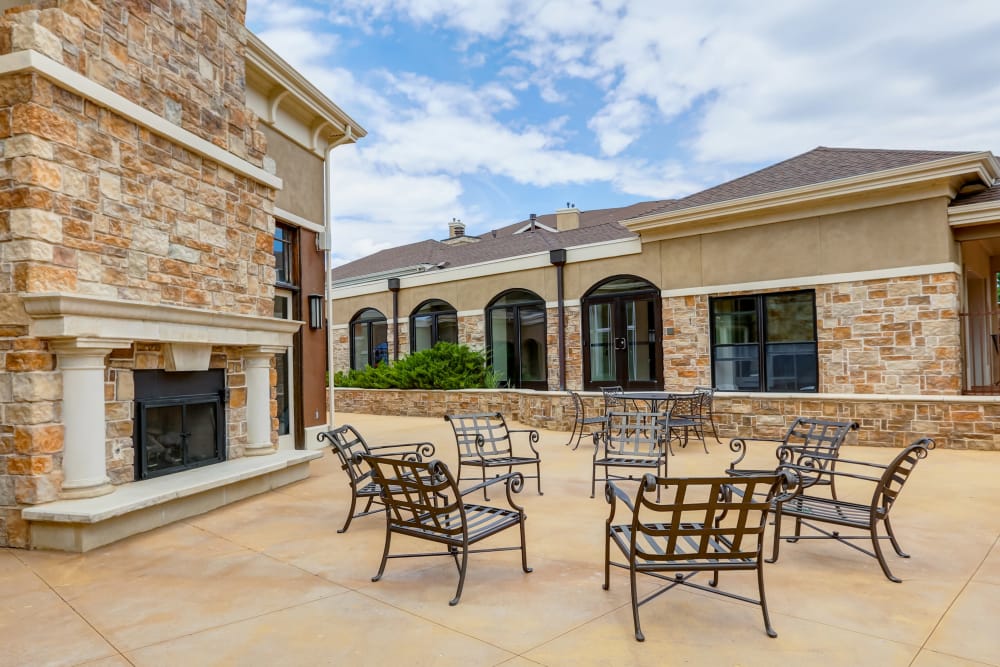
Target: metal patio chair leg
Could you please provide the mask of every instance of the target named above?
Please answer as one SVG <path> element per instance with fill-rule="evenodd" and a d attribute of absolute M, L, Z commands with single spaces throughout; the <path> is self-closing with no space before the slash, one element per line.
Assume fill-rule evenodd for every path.
<path fill-rule="evenodd" d="M 760 604 L 766 632 L 769 637 L 773 638 L 777 638 L 777 633 L 772 627 L 767 606 L 763 578 L 763 569 L 758 562 L 757 574 Z"/>
<path fill-rule="evenodd" d="M 387 522 L 386 531 L 386 536 L 383 554 L 377 574 L 372 579 L 373 583 L 380 580 L 384 573 L 388 558 L 391 538 L 391 532 Z"/>
<path fill-rule="evenodd" d="M 468 544 L 464 544 L 462 550 L 462 555 L 459 580 L 455 597 L 449 601 L 449 605 L 453 606 L 457 605 L 461 597 L 464 585 L 468 562 Z"/>
<path fill-rule="evenodd" d="M 525 573 L 529 573 L 533 571 L 533 569 L 527 565 L 526 552 L 526 543 L 524 527 L 524 521 L 522 520 L 520 524 L 521 545 L 522 568 Z"/>
<path fill-rule="evenodd" d="M 888 516 L 884 520 L 886 532 L 895 551 L 900 557 L 908 558 L 911 556 L 902 550 L 896 538 Z"/>
<path fill-rule="evenodd" d="M 630 572 L 631 606 L 632 605 L 636 641 L 643 642 L 645 638 L 640 625 L 639 612 L 638 608 L 639 606 L 637 592 L 636 570 L 633 562 Z"/>
<path fill-rule="evenodd" d="M 903 581 L 894 575 L 891 571 L 886 561 L 880 545 L 880 540 L 877 531 L 877 523 L 871 527 L 871 536 L 874 554 L 880 565 L 883 572 L 888 579 L 895 583 L 900 583 Z"/>

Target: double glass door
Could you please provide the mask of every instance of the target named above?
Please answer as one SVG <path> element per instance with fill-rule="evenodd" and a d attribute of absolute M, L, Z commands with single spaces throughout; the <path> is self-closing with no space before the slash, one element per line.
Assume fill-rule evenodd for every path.
<path fill-rule="evenodd" d="M 603 386 L 619 385 L 628 390 L 656 389 L 661 387 L 661 379 L 659 297 L 655 294 L 628 295 L 628 294 L 589 297 L 584 304 L 587 321 L 585 348 L 585 387 L 591 391 Z"/>

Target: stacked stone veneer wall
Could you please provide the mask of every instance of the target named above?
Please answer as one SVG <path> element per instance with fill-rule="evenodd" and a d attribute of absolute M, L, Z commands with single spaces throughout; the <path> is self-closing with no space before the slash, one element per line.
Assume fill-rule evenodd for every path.
<path fill-rule="evenodd" d="M 797 416 L 857 421 L 862 428 L 850 437 L 849 443 L 874 446 L 901 447 L 921 437 L 933 437 L 939 447 L 1000 451 L 1000 398 L 856 396 L 811 396 L 718 394 L 714 406 L 719 435 L 724 440 L 738 436 L 755 438 L 780 436 Z M 563 431 L 571 430 L 574 411 L 570 397 L 564 392 L 538 392 L 518 390 L 423 391 L 373 390 L 339 388 L 334 391 L 335 412 L 435 417 L 457 412 L 502 411 L 506 417 L 535 427 Z M 588 415 L 601 414 L 604 400 L 598 395 L 587 392 L 583 397 Z"/>
<path fill-rule="evenodd" d="M 47 342 L 29 336 L 29 321 L 18 294 L 63 292 L 135 302 L 178 305 L 212 311 L 270 317 L 273 313 L 273 190 L 221 166 L 86 99 L 31 71 L 0 76 L 0 356 L 5 373 L 0 375 L 0 543 L 24 546 L 19 507 L 57 499 L 62 481 L 61 376 Z M 266 143 L 245 103 L 243 1 L 130 3 L 48 0 L 7 11 L 0 19 L 0 54 L 31 49 L 257 166 L 262 166 Z M 115 356 L 107 372 L 109 474 L 118 482 L 128 478 L 129 438 L 125 425 L 128 362 Z M 148 350 L 133 346 L 136 365 Z"/>
<path fill-rule="evenodd" d="M 903 277 L 815 286 L 816 298 L 820 392 L 827 393 L 938 395 L 959 394 L 961 387 L 961 348 L 959 314 L 959 276 L 953 272 L 930 275 Z M 663 298 L 663 329 L 674 328 L 673 336 L 664 335 L 664 374 L 666 388 L 685 388 L 711 384 L 709 296 L 700 295 Z"/>
<path fill-rule="evenodd" d="M 485 352 L 486 348 L 485 314 L 463 314 L 458 316 L 458 339 L 459 343 L 463 344 L 476 351 Z"/>

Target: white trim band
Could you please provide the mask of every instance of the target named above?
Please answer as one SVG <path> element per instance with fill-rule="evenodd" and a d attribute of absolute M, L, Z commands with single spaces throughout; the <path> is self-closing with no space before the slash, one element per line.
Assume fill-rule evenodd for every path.
<path fill-rule="evenodd" d="M 25 310 L 33 319 L 30 329 L 31 335 L 41 338 L 83 338 L 95 345 L 109 345 L 108 341 L 148 341 L 170 343 L 193 343 L 223 346 L 277 346 L 286 348 L 292 345 L 293 335 L 303 325 L 301 321 L 225 313 L 179 306 L 122 301 L 66 293 L 42 293 L 38 294 L 22 294 Z"/>
<path fill-rule="evenodd" d="M 273 212 L 273 216 L 277 219 L 317 233 L 325 232 L 324 225 L 311 221 L 279 207 L 274 207 Z"/>
<path fill-rule="evenodd" d="M 198 136 L 176 125 L 135 103 L 42 54 L 31 49 L 0 55 L 0 75 L 24 71 L 35 72 L 47 78 L 60 87 L 82 96 L 110 110 L 187 149 L 255 181 L 276 189 L 282 189 L 281 179 Z"/>

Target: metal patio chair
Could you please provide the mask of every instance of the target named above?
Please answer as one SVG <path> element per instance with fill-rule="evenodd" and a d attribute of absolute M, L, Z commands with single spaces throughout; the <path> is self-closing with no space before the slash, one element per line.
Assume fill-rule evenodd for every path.
<path fill-rule="evenodd" d="M 659 477 L 667 474 L 667 458 L 665 452 L 665 424 L 660 413 L 650 412 L 612 412 L 608 414 L 602 431 L 594 433 L 594 452 L 592 464 L 592 486 L 591 499 L 595 494 L 597 481 L 636 479 L 653 470 Z M 598 468 L 604 468 L 604 477 L 598 477 Z"/>
<path fill-rule="evenodd" d="M 704 430 L 706 425 L 710 426 L 714 437 L 717 442 L 721 444 L 714 419 L 714 400 L 715 388 L 706 386 L 698 386 L 693 389 L 695 393 L 703 394 L 701 419 L 702 423 L 701 427 L 702 438 L 704 441 Z"/>
<path fill-rule="evenodd" d="M 350 506 L 345 524 L 337 533 L 345 533 L 354 518 L 365 516 L 383 509 L 380 497 L 381 490 L 376 482 L 372 480 L 371 470 L 364 461 L 356 458 L 356 454 L 391 456 L 417 461 L 432 457 L 435 452 L 435 446 L 429 442 L 369 446 L 359 432 L 348 423 L 333 430 L 319 433 L 316 440 L 329 442 L 347 476 L 351 492 Z M 367 503 L 362 511 L 354 513 L 359 497 Z M 379 507 L 375 510 L 371 509 L 376 503 Z"/>
<path fill-rule="evenodd" d="M 386 508 L 386 539 L 378 572 L 372 579 L 373 583 L 382 579 L 388 558 L 435 556 L 452 556 L 460 573 L 455 597 L 448 603 L 453 606 L 459 602 L 465 584 L 469 553 L 520 550 L 523 572 L 530 573 L 526 558 L 523 508 L 514 503 L 512 496 L 523 488 L 524 478 L 520 472 L 508 473 L 462 491 L 446 465 L 437 459 L 427 462 L 402 460 L 394 457 L 378 457 L 358 454 L 371 468 L 374 480 L 381 489 L 381 499 Z M 444 552 L 390 554 L 390 542 L 394 533 L 444 545 Z M 504 483 L 509 508 L 466 503 L 463 496 L 496 483 Z M 509 528 L 518 527 L 520 534 L 520 546 L 474 549 L 470 547 Z"/>
<path fill-rule="evenodd" d="M 629 570 L 631 602 L 636 640 L 645 641 L 639 618 L 639 607 L 674 587 L 681 585 L 755 604 L 761 607 L 766 632 L 771 637 L 777 636 L 770 622 L 764 588 L 762 551 L 767 514 L 777 493 L 787 487 L 786 478 L 774 472 L 770 474 L 736 479 L 724 477 L 694 478 L 666 478 L 645 474 L 634 497 L 610 481 L 606 486 L 605 495 L 611 507 L 606 524 L 604 590 L 610 589 L 610 566 Z M 754 599 L 718 589 L 720 571 L 751 571 L 757 574 L 758 598 Z M 667 584 L 640 600 L 637 591 L 637 575 L 647 575 Z M 695 574 L 709 570 L 713 575 L 708 587 L 689 581 Z M 612 560 L 611 542 L 616 545 L 625 562 Z M 628 512 L 616 524 L 616 510 L 620 502 Z M 697 604 L 702 598 L 693 596 L 686 599 L 685 604 Z M 668 498 L 660 503 L 661 492 Z"/>
<path fill-rule="evenodd" d="M 538 431 L 534 429 L 509 429 L 501 412 L 490 413 L 450 414 L 443 417 L 452 425 L 458 451 L 458 483 L 462 480 L 462 468 L 467 467 L 479 468 L 482 482 L 486 481 L 487 470 L 498 468 L 506 468 L 509 473 L 517 466 L 535 466 L 535 475 L 523 475 L 527 479 L 536 478 L 538 494 L 543 495 L 540 485 L 540 456 L 534 445 L 540 438 Z M 511 435 L 525 436 L 532 455 L 514 455 Z M 489 500 L 485 486 L 483 486 L 484 499 Z"/>
<path fill-rule="evenodd" d="M 767 562 L 776 562 L 781 540 L 792 542 L 809 539 L 833 539 L 876 559 L 886 577 L 897 584 L 902 581 L 890 571 L 879 542 L 888 539 L 897 555 L 903 558 L 910 558 L 908 554 L 902 551 L 891 525 L 889 516 L 905 483 L 920 460 L 927 457 L 929 451 L 934 448 L 934 440 L 925 438 L 915 442 L 897 454 L 889 464 L 882 464 L 838 458 L 836 470 L 814 466 L 808 457 L 779 466 L 779 472 L 794 474 L 798 479 L 798 487 L 792 498 L 774 501 L 774 537 L 772 558 Z M 817 477 L 834 477 L 863 483 L 864 490 L 871 493 L 870 499 L 863 492 L 852 500 L 816 496 L 809 493 Z M 782 521 L 784 517 L 795 517 L 795 533 L 790 536 L 782 533 Z M 853 543 L 854 540 L 871 540 L 871 551 Z M 858 530 L 859 534 L 845 535 L 840 531 L 844 527 Z M 803 525 L 820 534 L 801 535 Z M 885 535 L 879 535 L 879 525 L 884 525 Z M 828 530 L 817 524 L 827 524 Z"/>

